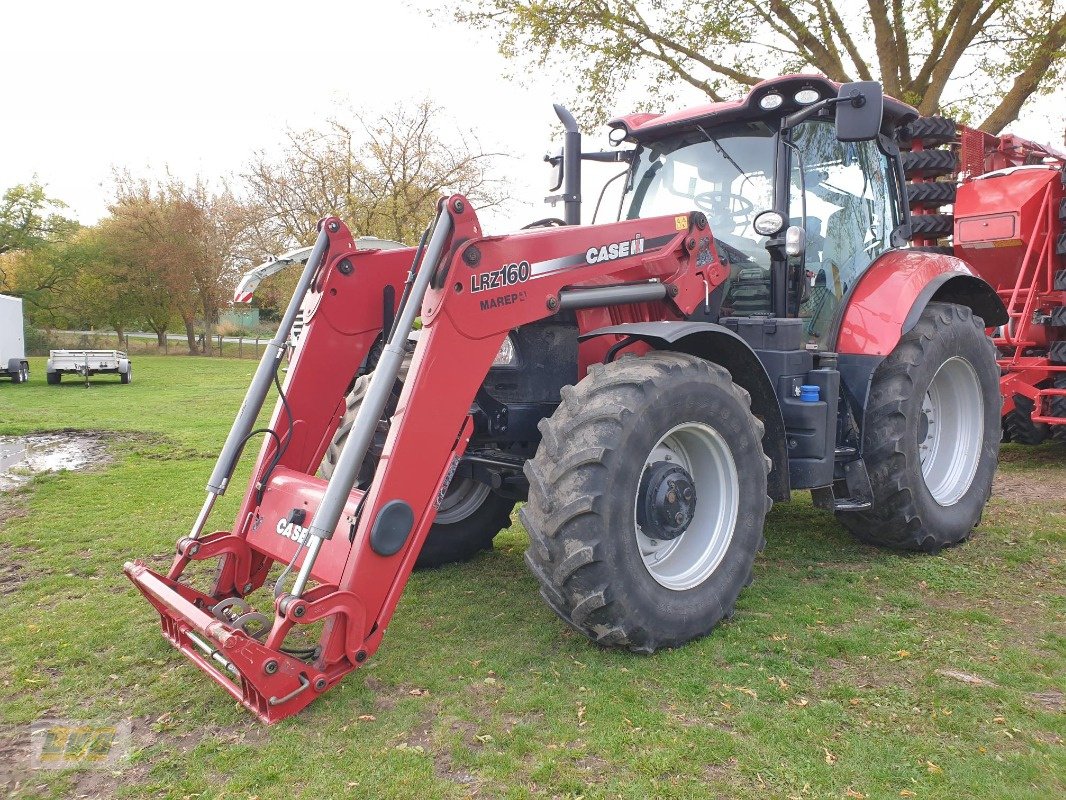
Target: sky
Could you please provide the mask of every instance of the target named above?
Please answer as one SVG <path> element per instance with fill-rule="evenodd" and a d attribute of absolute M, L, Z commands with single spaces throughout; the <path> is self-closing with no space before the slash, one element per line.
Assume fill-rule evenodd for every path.
<path fill-rule="evenodd" d="M 113 168 L 127 167 L 136 175 L 160 176 L 167 170 L 183 178 L 236 176 L 255 150 L 278 151 L 286 128 L 318 127 L 335 111 L 349 106 L 373 116 L 399 103 L 431 98 L 460 126 L 476 132 L 484 149 L 508 154 L 498 165 L 518 201 L 504 211 L 483 213 L 486 231 L 505 231 L 552 212 L 543 205 L 548 171 L 541 159 L 559 133 L 550 104 L 570 98 L 574 89 L 543 74 L 512 82 L 503 75 L 515 66 L 499 55 L 491 36 L 454 23 L 447 5 L 429 0 L 348 0 L 326 3 L 226 0 L 162 3 L 99 0 L 95 3 L 38 1 L 34 3 L 0 2 L 4 118 L 0 125 L 0 189 L 37 177 L 83 223 L 92 223 L 105 214 Z M 1029 138 L 1061 144 L 1063 118 L 1040 103 L 1011 128 Z M 599 182 L 616 170 L 586 165 L 586 211 L 593 205 Z M 606 148 L 605 130 L 587 131 L 585 149 Z"/>

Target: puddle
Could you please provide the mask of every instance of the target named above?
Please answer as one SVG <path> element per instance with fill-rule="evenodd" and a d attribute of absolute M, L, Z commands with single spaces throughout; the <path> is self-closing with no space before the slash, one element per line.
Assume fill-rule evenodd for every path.
<path fill-rule="evenodd" d="M 26 482 L 33 476 L 38 474 L 91 467 L 109 460 L 102 435 L 83 431 L 62 431 L 60 432 L 33 434 L 25 436 L 0 436 L 0 491 L 10 490 Z"/>

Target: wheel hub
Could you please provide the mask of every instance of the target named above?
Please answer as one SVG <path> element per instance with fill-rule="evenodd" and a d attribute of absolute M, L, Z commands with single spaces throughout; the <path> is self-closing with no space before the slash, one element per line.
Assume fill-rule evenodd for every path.
<path fill-rule="evenodd" d="M 688 529 L 697 509 L 694 481 L 685 468 L 676 463 L 659 461 L 647 467 L 642 477 L 638 495 L 637 520 L 643 533 L 650 538 L 662 541 L 676 539 Z"/>

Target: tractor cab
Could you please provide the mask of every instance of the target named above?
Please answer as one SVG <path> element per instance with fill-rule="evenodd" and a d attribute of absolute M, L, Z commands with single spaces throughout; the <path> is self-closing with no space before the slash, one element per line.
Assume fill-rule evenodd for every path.
<path fill-rule="evenodd" d="M 730 267 L 730 276 L 701 311 L 707 317 L 755 316 L 803 318 L 807 342 L 832 350 L 842 301 L 868 267 L 885 251 L 903 244 L 907 214 L 897 148 L 887 132 L 916 113 L 907 105 L 882 97 L 879 85 L 869 82 L 839 85 L 817 76 L 790 76 L 760 83 L 740 102 L 712 104 L 664 116 L 641 114 L 612 120 L 616 140 L 635 143 L 622 207 L 628 220 L 701 209 L 706 214 L 719 258 Z"/>

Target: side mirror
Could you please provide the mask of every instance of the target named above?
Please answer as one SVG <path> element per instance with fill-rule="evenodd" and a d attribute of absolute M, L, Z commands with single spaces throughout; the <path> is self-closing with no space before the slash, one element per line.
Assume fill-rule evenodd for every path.
<path fill-rule="evenodd" d="M 836 131 L 838 140 L 842 142 L 856 142 L 876 139 L 880 131 L 884 107 L 883 93 L 881 84 L 875 81 L 862 81 L 843 84 L 840 88 L 836 105 Z"/>
<path fill-rule="evenodd" d="M 558 191 L 562 186 L 564 175 L 564 165 L 563 150 L 560 146 L 555 155 L 545 155 L 544 159 L 550 166 L 551 170 L 550 174 L 548 191 L 553 192 Z"/>

